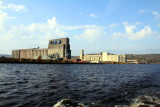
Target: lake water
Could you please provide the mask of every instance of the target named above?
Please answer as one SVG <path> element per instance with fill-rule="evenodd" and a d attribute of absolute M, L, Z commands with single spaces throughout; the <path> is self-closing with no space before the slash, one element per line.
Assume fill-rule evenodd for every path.
<path fill-rule="evenodd" d="M 62 99 L 66 98 L 70 99 L 75 102 L 84 103 L 82 104 L 88 105 L 93 103 L 97 104 L 101 107 L 113 107 L 116 105 L 126 105 L 130 104 L 133 99 L 139 96 L 147 96 L 160 98 L 160 65 L 138 64 L 133 65 L 131 64 L 87 64 L 0 64 L 0 107 L 51 107 L 55 104 Z"/>

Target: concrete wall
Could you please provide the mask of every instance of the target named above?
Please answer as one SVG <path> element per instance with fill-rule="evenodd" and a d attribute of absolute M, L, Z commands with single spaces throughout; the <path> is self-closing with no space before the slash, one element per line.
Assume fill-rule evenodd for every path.
<path fill-rule="evenodd" d="M 102 60 L 102 56 L 100 55 L 85 55 L 84 57 L 84 61 L 101 61 Z"/>
<path fill-rule="evenodd" d="M 40 55 L 42 59 L 48 59 L 48 49 L 33 49 L 32 52 L 32 59 L 37 59 Z"/>
<path fill-rule="evenodd" d="M 12 53 L 12 57 L 15 58 L 21 58 L 30 59 L 28 58 L 33 59 L 37 59 L 40 55 L 42 59 L 47 59 L 48 51 L 48 49 L 22 49 L 20 50 L 13 50 Z"/>
<path fill-rule="evenodd" d="M 23 49 L 21 50 L 20 51 L 20 58 L 24 58 L 27 59 L 32 58 L 32 49 Z"/>
<path fill-rule="evenodd" d="M 12 58 L 20 58 L 20 50 L 12 50 Z"/>
<path fill-rule="evenodd" d="M 125 55 L 119 55 L 120 59 L 119 57 L 119 62 L 127 62 L 127 59 Z"/>
<path fill-rule="evenodd" d="M 125 55 L 121 55 L 113 54 L 109 54 L 105 52 L 103 52 L 102 55 L 102 61 L 108 61 L 121 62 L 126 62 L 126 58 Z"/>
<path fill-rule="evenodd" d="M 81 50 L 80 54 L 80 58 L 82 62 L 84 59 L 84 50 Z"/>
<path fill-rule="evenodd" d="M 112 61 L 119 62 L 119 56 L 115 54 L 108 54 L 107 52 L 103 52 L 102 55 L 102 61 Z"/>

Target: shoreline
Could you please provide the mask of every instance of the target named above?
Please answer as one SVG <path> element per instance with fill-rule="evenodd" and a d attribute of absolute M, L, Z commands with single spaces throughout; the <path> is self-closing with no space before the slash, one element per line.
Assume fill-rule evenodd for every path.
<path fill-rule="evenodd" d="M 3 64 L 4 63 L 4 64 L 121 64 L 121 63 L 48 63 L 48 62 L 0 62 L 0 64 Z M 130 64 L 133 64 L 134 65 L 133 63 L 122 63 L 122 65 L 126 64 L 126 65 L 129 64 L 130 65 Z M 157 63 L 152 63 L 152 64 L 157 64 Z M 137 65 L 140 65 L 141 63 Z M 143 64 L 143 63 L 142 63 Z"/>
<path fill-rule="evenodd" d="M 39 59 L 41 58 L 35 59 L 18 59 L 12 58 L 0 57 L 0 63 L 5 63 L 20 64 L 160 64 L 160 62 L 147 62 L 149 63 L 143 62 L 136 63 L 126 62 L 122 62 L 106 61 L 95 62 L 89 61 L 82 61 L 78 59 L 63 59 L 59 60 L 43 59 Z"/>

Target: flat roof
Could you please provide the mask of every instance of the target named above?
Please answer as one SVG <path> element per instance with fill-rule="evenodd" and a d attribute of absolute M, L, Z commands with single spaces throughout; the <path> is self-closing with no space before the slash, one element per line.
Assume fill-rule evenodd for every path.
<path fill-rule="evenodd" d="M 94 54 L 85 54 L 88 55 L 101 55 L 96 53 L 94 53 L 96 54 L 92 53 Z"/>
<path fill-rule="evenodd" d="M 18 49 L 12 50 L 12 51 L 25 50 L 48 50 L 48 48 L 46 48 L 42 49 L 44 48 L 40 49 L 34 48 L 36 49 L 32 48 L 34 49 Z"/>

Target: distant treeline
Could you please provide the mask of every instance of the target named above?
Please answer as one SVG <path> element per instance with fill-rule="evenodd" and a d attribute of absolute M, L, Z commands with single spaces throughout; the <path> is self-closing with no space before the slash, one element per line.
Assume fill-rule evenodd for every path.
<path fill-rule="evenodd" d="M 147 63 L 151 64 L 160 63 L 160 54 L 126 54 L 127 59 L 135 59 L 140 63 Z"/>

